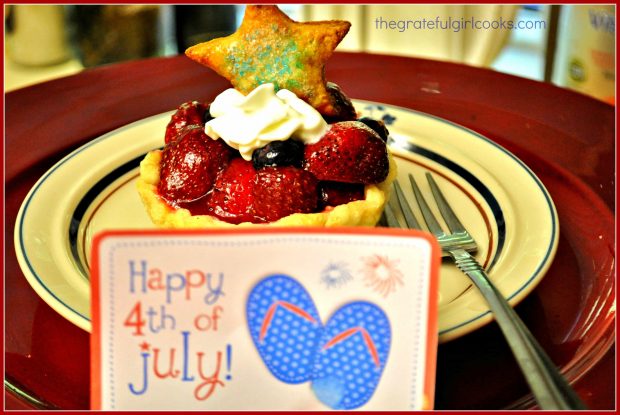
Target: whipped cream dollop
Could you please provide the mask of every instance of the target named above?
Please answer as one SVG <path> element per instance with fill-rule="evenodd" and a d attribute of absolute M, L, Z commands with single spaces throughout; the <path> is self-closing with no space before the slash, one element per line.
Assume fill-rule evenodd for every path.
<path fill-rule="evenodd" d="M 281 141 L 292 138 L 307 144 L 317 143 L 327 130 L 328 125 L 318 111 L 304 101 L 300 99 L 291 91 L 282 88 L 276 94 L 274 84 L 268 83 L 261 85 L 245 96 L 234 88 L 228 89 L 217 96 L 210 106 L 210 113 L 214 118 L 205 124 L 205 133 L 213 139 L 223 139 L 229 146 L 239 150 L 245 160 L 251 160 L 253 151 L 273 141 Z"/>

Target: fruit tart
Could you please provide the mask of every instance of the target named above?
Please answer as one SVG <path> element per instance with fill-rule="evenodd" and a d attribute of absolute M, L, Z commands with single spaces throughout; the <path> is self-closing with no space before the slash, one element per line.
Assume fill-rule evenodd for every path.
<path fill-rule="evenodd" d="M 152 221 L 160 227 L 195 228 L 241 226 L 373 226 L 379 221 L 396 169 L 386 145 L 388 133 L 382 121 L 359 118 L 350 100 L 337 85 L 324 80 L 324 64 L 349 28 L 348 22 L 337 21 L 302 23 L 292 21 L 275 6 L 247 6 L 243 22 L 235 34 L 190 47 L 185 55 L 210 67 L 230 80 L 233 87 L 224 91 L 209 103 L 195 101 L 183 103 L 172 116 L 166 128 L 163 149 L 149 152 L 141 163 L 138 191 Z"/>

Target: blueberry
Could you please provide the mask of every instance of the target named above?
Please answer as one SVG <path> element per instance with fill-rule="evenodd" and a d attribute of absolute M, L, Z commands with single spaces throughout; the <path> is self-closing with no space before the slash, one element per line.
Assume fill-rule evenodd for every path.
<path fill-rule="evenodd" d="M 327 90 L 331 98 L 334 108 L 335 113 L 331 116 L 324 116 L 324 118 L 329 124 L 342 121 L 354 121 L 357 117 L 357 113 L 351 101 L 337 84 L 331 82 L 327 82 L 326 85 Z"/>
<path fill-rule="evenodd" d="M 210 106 L 207 106 L 203 115 L 203 120 L 205 124 L 214 118 L 211 114 L 210 111 Z"/>
<path fill-rule="evenodd" d="M 283 141 L 274 141 L 261 148 L 254 151 L 252 157 L 253 164 L 256 170 L 264 167 L 291 166 L 301 168 L 304 151 L 304 143 L 291 139 Z"/>
<path fill-rule="evenodd" d="M 385 125 L 384 121 L 374 119 L 369 117 L 363 117 L 357 120 L 366 125 L 372 129 L 386 142 L 389 135 L 389 132 Z"/>

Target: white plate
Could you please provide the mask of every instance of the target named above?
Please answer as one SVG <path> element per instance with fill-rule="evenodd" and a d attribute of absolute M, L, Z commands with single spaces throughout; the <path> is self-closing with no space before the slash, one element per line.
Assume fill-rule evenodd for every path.
<path fill-rule="evenodd" d="M 403 108 L 355 100 L 356 107 L 367 115 L 385 120 L 391 132 L 391 147 L 397 158 L 401 183 L 407 183 L 407 173 L 413 173 L 425 188 L 424 171 L 432 171 L 448 199 L 480 246 L 477 257 L 486 266 L 493 281 L 512 304 L 516 304 L 534 288 L 549 267 L 556 250 L 559 230 L 557 216 L 552 200 L 540 181 L 520 160 L 503 148 L 474 132 L 442 119 Z M 146 152 L 162 145 L 165 127 L 170 117 L 168 113 L 144 119 L 121 128 L 92 141 L 68 155 L 47 172 L 29 192 L 18 214 L 15 235 L 17 256 L 26 277 L 37 293 L 53 308 L 70 321 L 85 330 L 90 330 L 90 290 L 88 276 L 88 258 L 93 235 L 104 229 L 129 229 L 153 227 L 143 208 L 135 188 L 139 162 Z M 452 339 L 478 328 L 492 319 L 484 301 L 465 276 L 449 263 L 443 263 L 441 271 L 439 325 L 441 342 Z"/>

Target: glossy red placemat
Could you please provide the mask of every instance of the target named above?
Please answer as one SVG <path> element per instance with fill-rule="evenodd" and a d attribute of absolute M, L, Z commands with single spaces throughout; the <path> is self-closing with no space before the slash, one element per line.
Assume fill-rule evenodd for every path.
<path fill-rule="evenodd" d="M 615 308 L 614 261 L 614 109 L 606 104 L 552 86 L 466 66 L 415 59 L 361 54 L 336 54 L 328 64 L 327 78 L 339 84 L 351 97 L 398 105 L 446 118 L 486 135 L 516 154 L 539 176 L 555 201 L 560 221 L 560 242 L 556 259 L 540 285 L 516 309 L 555 361 L 575 383 L 577 391 L 592 409 L 613 409 L 615 404 L 615 353 L 613 348 Z M 112 129 L 148 116 L 173 109 L 185 100 L 198 99 L 208 101 L 228 86 L 224 80 L 182 56 L 107 66 L 6 94 L 6 279 L 6 380 L 14 388 L 37 399 L 33 406 L 68 409 L 88 409 L 88 335 L 49 308 L 28 285 L 16 261 L 13 244 L 14 221 L 20 205 L 31 186 L 49 167 L 77 146 Z M 514 406 L 528 407 L 527 389 L 496 325 L 492 324 L 439 347 L 436 398 L 436 409 L 496 409 Z M 9 400 L 19 409 L 18 400 Z"/>

